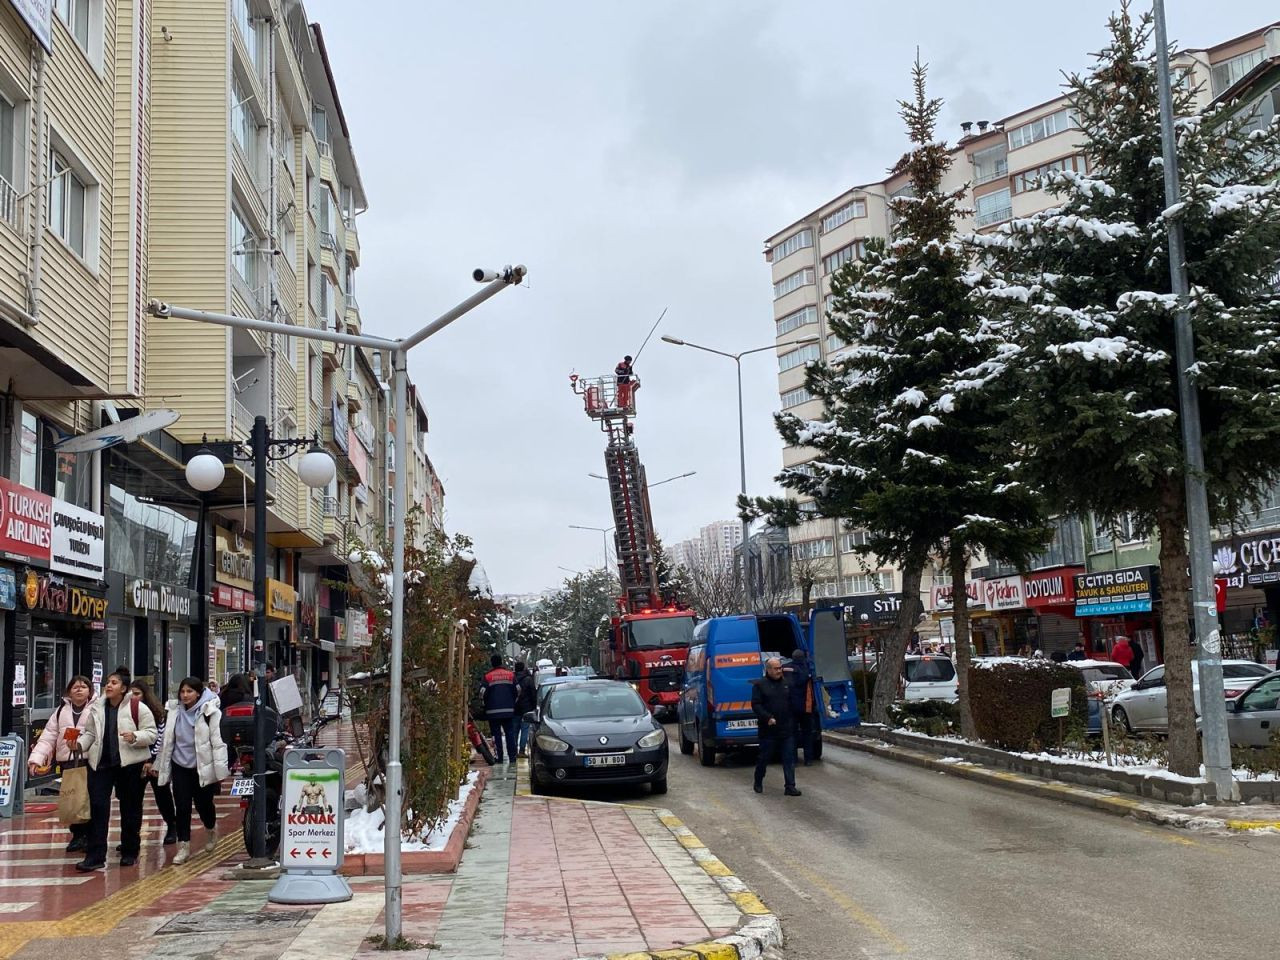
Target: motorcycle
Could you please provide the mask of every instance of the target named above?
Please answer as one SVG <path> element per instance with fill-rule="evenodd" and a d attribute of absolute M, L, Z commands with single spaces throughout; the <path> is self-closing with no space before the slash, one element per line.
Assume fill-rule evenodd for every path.
<path fill-rule="evenodd" d="M 292 732 L 282 726 L 279 716 L 273 708 L 263 707 L 267 712 L 267 730 L 270 740 L 267 748 L 264 779 L 266 792 L 266 856 L 274 858 L 279 847 L 281 828 L 284 754 L 287 749 L 309 749 L 315 747 L 321 729 L 338 718 L 327 716 L 317 717 L 308 728 Z M 242 831 L 246 852 L 253 854 L 257 825 L 253 812 L 252 801 L 255 790 L 254 769 L 254 706 L 252 702 L 230 705 L 223 713 L 222 736 L 232 756 L 230 764 L 233 778 L 230 795 L 239 799 L 243 814 Z"/>

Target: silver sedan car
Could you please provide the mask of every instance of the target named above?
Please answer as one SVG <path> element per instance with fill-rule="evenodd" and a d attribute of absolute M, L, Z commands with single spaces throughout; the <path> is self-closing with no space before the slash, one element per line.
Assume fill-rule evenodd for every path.
<path fill-rule="evenodd" d="M 1262 747 L 1269 746 L 1280 727 L 1280 670 L 1259 680 L 1228 704 L 1227 724 L 1232 745 Z"/>
<path fill-rule="evenodd" d="M 1118 694 L 1110 705 L 1112 722 L 1130 732 L 1141 731 L 1165 733 L 1168 727 L 1167 691 L 1164 665 L 1159 665 L 1146 672 L 1131 688 Z M 1225 692 L 1228 701 L 1233 700 L 1260 678 L 1271 672 L 1266 666 L 1247 660 L 1222 660 Z M 1192 661 L 1193 693 L 1198 715 L 1200 711 L 1200 692 L 1197 663 Z"/>

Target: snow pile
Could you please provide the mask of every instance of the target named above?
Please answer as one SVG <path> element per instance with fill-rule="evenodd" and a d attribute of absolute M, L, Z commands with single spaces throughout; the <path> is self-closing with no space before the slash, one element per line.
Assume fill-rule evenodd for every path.
<path fill-rule="evenodd" d="M 461 787 L 457 799 L 449 801 L 447 817 L 433 829 L 420 836 L 401 835 L 401 851 L 439 851 L 443 850 L 460 819 L 468 798 L 474 789 L 479 775 L 478 771 L 471 771 Z M 344 829 L 345 849 L 347 853 L 382 853 L 384 849 L 384 810 L 380 808 L 370 812 L 361 807 L 347 816 Z"/>

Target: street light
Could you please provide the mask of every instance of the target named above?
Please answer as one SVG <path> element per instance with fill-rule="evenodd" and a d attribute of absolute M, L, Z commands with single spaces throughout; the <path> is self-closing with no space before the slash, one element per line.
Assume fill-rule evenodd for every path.
<path fill-rule="evenodd" d="M 655 482 L 646 484 L 647 489 L 651 489 L 657 486 L 677 480 L 689 477 L 696 475 L 696 471 L 690 471 Z M 587 473 L 588 476 L 596 479 L 607 480 L 605 476 L 593 473 Z"/>
<path fill-rule="evenodd" d="M 409 411 L 407 373 L 407 357 L 410 350 L 502 290 L 522 283 L 528 271 L 522 264 L 491 271 L 477 270 L 472 277 L 486 286 L 408 337 L 393 339 L 302 326 L 285 322 L 262 320 L 181 307 L 156 300 L 149 302 L 148 313 L 159 319 L 174 318 L 362 347 L 389 353 L 396 422 L 394 440 L 396 449 L 402 453 L 407 448 Z M 384 871 L 385 881 L 384 938 L 389 944 L 400 939 L 402 932 L 402 875 L 400 851 L 403 816 L 403 766 L 401 760 L 405 554 L 405 505 L 407 501 L 407 469 L 396 469 L 393 493 L 396 509 L 393 524 L 392 600 L 387 759 L 384 781 L 386 823 L 394 827 L 384 831 Z"/>
<path fill-rule="evenodd" d="M 740 490 L 742 497 L 746 497 L 745 437 L 742 388 L 741 358 L 747 355 L 777 349 L 783 346 L 794 346 L 818 342 L 820 338 L 816 336 L 810 336 L 789 341 L 785 344 L 778 344 L 732 353 L 700 345 L 668 335 L 664 335 L 660 338 L 669 344 L 688 347 L 731 359 L 736 364 L 739 421 L 740 471 Z M 752 591 L 748 567 L 749 553 L 748 539 L 749 521 L 742 519 L 742 537 L 744 590 L 749 607 L 752 600 Z"/>
<path fill-rule="evenodd" d="M 260 415 L 255 417 L 247 449 L 241 441 L 218 443 L 211 447 L 206 441 L 186 465 L 185 473 L 189 486 L 201 493 L 209 493 L 220 486 L 225 476 L 224 460 L 252 462 L 254 470 L 254 607 L 252 654 L 256 679 L 254 702 L 254 790 L 251 801 L 250 858 L 245 867 L 251 871 L 265 871 L 276 867 L 267 850 L 267 817 L 266 752 L 268 743 L 264 702 L 266 652 L 267 568 L 267 491 L 269 462 L 289 459 L 300 448 L 309 447 L 298 466 L 298 475 L 309 488 L 326 487 L 336 473 L 336 464 L 331 456 L 319 448 L 318 437 L 272 439 L 265 416 Z"/>
<path fill-rule="evenodd" d="M 604 568 L 607 572 L 609 564 L 608 553 L 607 536 L 609 532 L 613 531 L 616 527 L 612 527 L 603 528 L 599 527 L 570 524 L 569 527 L 573 529 L 596 531 L 602 533 L 602 542 L 604 553 Z"/>

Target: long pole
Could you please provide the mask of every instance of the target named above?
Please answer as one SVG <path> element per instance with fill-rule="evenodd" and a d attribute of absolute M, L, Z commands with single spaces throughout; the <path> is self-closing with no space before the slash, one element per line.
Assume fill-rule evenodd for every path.
<path fill-rule="evenodd" d="M 254 790 L 251 803 L 254 828 L 251 832 L 251 856 L 248 866 L 252 869 L 264 869 L 273 865 L 266 852 L 267 811 L 266 761 L 267 735 L 265 683 L 267 584 L 267 494 L 269 437 L 266 416 L 255 416 L 251 439 L 254 474 L 254 611 L 252 654 L 256 678 L 254 704 Z"/>
<path fill-rule="evenodd" d="M 740 470 L 740 492 L 742 497 L 746 498 L 745 433 L 742 379 L 741 354 L 733 357 L 736 366 L 739 424 Z M 744 517 L 741 521 L 742 553 L 742 569 L 745 601 L 747 610 L 753 609 L 753 591 L 751 581 L 748 531 L 750 522 Z"/>
<path fill-rule="evenodd" d="M 398 941 L 402 932 L 402 876 L 401 872 L 402 794 L 402 768 L 401 759 L 403 629 L 404 613 L 404 562 L 407 504 L 407 476 L 410 460 L 407 449 L 408 421 L 407 356 L 403 349 L 392 351 L 392 386 L 395 414 L 395 474 L 393 488 L 393 571 L 388 752 L 386 783 L 384 835 L 385 910 L 385 942 L 390 945 Z"/>
<path fill-rule="evenodd" d="M 1207 778 L 1214 783 L 1219 801 L 1239 798 L 1232 774 L 1229 737 L 1226 722 L 1220 639 L 1216 618 L 1209 515 L 1206 491 L 1198 393 L 1187 372 L 1196 359 L 1189 303 L 1189 286 L 1186 269 L 1183 224 L 1180 217 L 1170 217 L 1169 221 L 1169 253 L 1172 290 L 1177 299 L 1174 323 L 1181 428 L 1184 447 L 1187 512 L 1194 628 L 1198 648 L 1200 708 L 1203 720 L 1202 752 Z M 1162 0 L 1155 0 L 1154 8 L 1165 199 L 1170 209 L 1180 200 L 1180 193 L 1164 4 Z"/>

